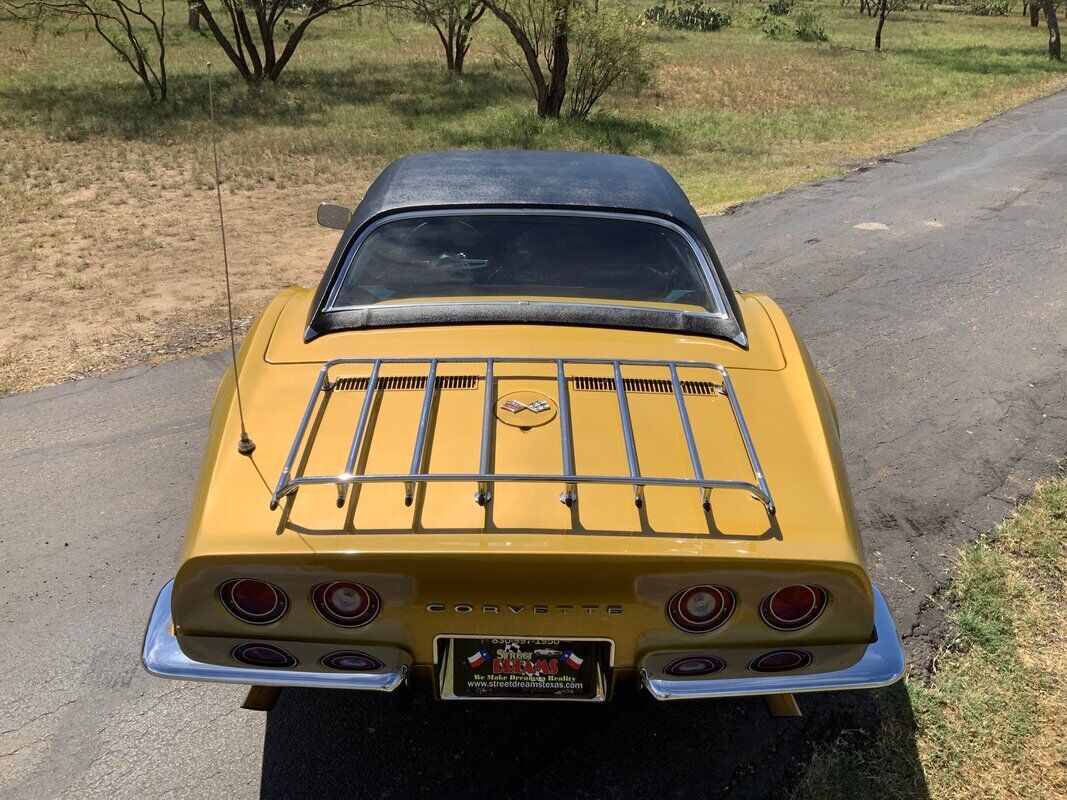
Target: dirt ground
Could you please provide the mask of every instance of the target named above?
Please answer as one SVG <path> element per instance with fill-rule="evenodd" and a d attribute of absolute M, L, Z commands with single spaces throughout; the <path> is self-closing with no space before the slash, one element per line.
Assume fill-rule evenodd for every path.
<path fill-rule="evenodd" d="M 0 217 L 9 221 L 0 228 L 0 286 L 7 301 L 4 326 L 0 326 L 0 393 L 15 392 L 139 364 L 218 349 L 227 335 L 224 276 L 216 199 L 211 185 L 191 187 L 187 180 L 165 185 L 127 169 L 82 187 L 77 180 L 36 195 L 30 190 L 0 199 Z M 314 207 L 325 198 L 353 203 L 366 187 L 336 186 L 263 187 L 251 192 L 229 191 L 223 178 L 223 193 L 237 324 L 243 329 L 276 292 L 293 284 L 308 285 L 317 282 L 336 243 L 338 233 L 315 225 Z M 70 163 L 85 143 L 47 142 L 55 163 Z M 27 144 L 21 134 L 0 139 L 0 152 Z"/>

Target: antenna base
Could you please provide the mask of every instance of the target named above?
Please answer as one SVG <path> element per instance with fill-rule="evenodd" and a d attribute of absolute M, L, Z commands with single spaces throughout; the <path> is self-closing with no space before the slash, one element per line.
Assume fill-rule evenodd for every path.
<path fill-rule="evenodd" d="M 242 455 L 250 455 L 256 448 L 255 443 L 249 438 L 247 434 L 243 434 L 237 445 L 238 452 Z"/>

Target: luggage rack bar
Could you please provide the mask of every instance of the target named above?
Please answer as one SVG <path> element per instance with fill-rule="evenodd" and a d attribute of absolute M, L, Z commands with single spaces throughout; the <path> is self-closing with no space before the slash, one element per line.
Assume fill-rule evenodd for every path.
<path fill-rule="evenodd" d="M 631 485 L 636 508 L 643 507 L 645 486 L 670 486 L 698 488 L 703 509 L 710 510 L 710 494 L 713 489 L 745 490 L 763 504 L 768 515 L 775 515 L 775 506 L 727 369 L 713 362 L 696 362 L 619 359 L 507 357 L 405 357 L 401 358 L 343 358 L 331 360 L 321 368 L 269 504 L 275 511 L 281 500 L 306 485 L 335 485 L 338 494 L 337 505 L 344 506 L 349 486 L 371 483 L 402 483 L 405 504 L 411 506 L 418 485 L 436 482 L 469 482 L 477 488 L 473 500 L 483 507 L 492 500 L 492 483 L 559 483 L 564 487 L 559 500 L 569 507 L 576 501 L 578 484 Z M 503 364 L 537 364 L 555 366 L 558 392 L 558 411 L 563 472 L 559 474 L 496 473 L 489 469 L 494 414 L 495 366 Z M 427 473 L 424 466 L 427 433 L 436 389 L 438 367 L 445 364 L 482 364 L 485 368 L 485 379 L 479 463 L 479 473 Z M 368 440 L 367 428 L 383 365 L 396 364 L 428 364 L 428 378 L 419 417 L 410 472 L 391 474 L 365 474 L 357 467 L 360 453 Z M 600 475 L 576 474 L 567 365 L 605 366 L 612 369 L 628 465 L 628 475 Z M 668 371 L 691 464 L 693 477 L 641 475 L 622 367 L 659 367 Z M 308 427 L 321 395 L 332 390 L 336 382 L 330 379 L 331 369 L 345 365 L 369 365 L 371 369 L 344 470 L 336 475 L 293 475 L 293 469 L 304 445 Z M 722 379 L 715 392 L 727 398 L 752 471 L 753 481 L 708 478 L 704 473 L 679 377 L 678 369 L 703 369 L 718 372 Z"/>

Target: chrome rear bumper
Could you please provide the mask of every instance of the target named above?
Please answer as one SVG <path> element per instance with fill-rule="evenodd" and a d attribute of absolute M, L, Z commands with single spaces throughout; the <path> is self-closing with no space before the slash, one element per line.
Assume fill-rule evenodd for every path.
<path fill-rule="evenodd" d="M 652 673 L 643 663 L 640 672 L 642 683 L 657 700 L 672 700 L 875 688 L 890 685 L 902 677 L 904 670 L 903 649 L 887 605 L 879 590 L 874 587 L 876 641 L 870 644 L 859 661 L 848 669 L 814 674 L 787 674 L 740 678 L 679 678 Z M 398 650 L 396 661 L 381 672 L 369 673 L 322 672 L 229 666 L 194 661 L 183 653 L 174 634 L 170 611 L 173 580 L 161 589 L 145 633 L 142 661 L 148 673 L 164 678 L 270 686 L 294 686 L 318 688 L 339 688 L 390 692 L 407 680 L 411 662 L 409 654 Z"/>
<path fill-rule="evenodd" d="M 218 665 L 194 661 L 183 653 L 174 634 L 171 616 L 172 580 L 163 587 L 156 602 L 146 631 L 141 661 L 149 673 L 159 677 L 187 680 L 220 682 L 267 686 L 293 686 L 319 688 L 338 688 L 389 692 L 401 685 L 408 676 L 411 656 L 397 649 L 397 662 L 387 665 L 384 671 L 369 673 L 323 672 L 303 671 L 299 669 L 276 669 Z"/>
<path fill-rule="evenodd" d="M 641 670 L 641 682 L 657 700 L 670 700 L 828 691 L 875 688 L 890 685 L 902 677 L 905 665 L 902 645 L 886 602 L 878 589 L 873 586 L 875 606 L 874 618 L 876 641 L 870 644 L 862 658 L 855 664 L 847 669 L 815 674 L 785 674 L 739 678 L 681 678 L 652 673 L 643 663 Z"/>

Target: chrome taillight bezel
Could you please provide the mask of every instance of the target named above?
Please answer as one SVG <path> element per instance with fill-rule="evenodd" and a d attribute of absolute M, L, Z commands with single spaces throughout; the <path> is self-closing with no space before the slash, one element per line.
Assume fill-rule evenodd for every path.
<path fill-rule="evenodd" d="M 673 595 L 667 605 L 667 617 L 673 625 L 684 632 L 696 634 L 707 633 L 717 630 L 727 623 L 736 609 L 736 596 L 733 591 L 727 587 L 717 585 L 703 584 L 688 587 L 677 592 Z M 703 591 L 718 595 L 720 599 L 720 611 L 705 621 L 695 620 L 686 615 L 683 604 L 688 594 L 699 591 Z"/>
<path fill-rule="evenodd" d="M 713 674 L 725 670 L 726 666 L 725 660 L 717 656 L 707 655 L 698 655 L 696 656 L 684 656 L 675 659 L 663 667 L 664 674 L 674 677 L 698 677 Z M 687 662 L 706 662 L 706 668 L 693 671 L 683 671 L 679 668 Z"/>
<path fill-rule="evenodd" d="M 354 581 L 336 580 L 321 583 L 312 588 L 311 597 L 312 604 L 320 616 L 329 623 L 340 627 L 353 628 L 365 627 L 376 619 L 381 609 L 381 599 L 377 592 L 371 587 Z M 347 617 L 330 608 L 326 598 L 330 590 L 341 585 L 356 587 L 367 595 L 366 610 L 354 617 Z"/>
<path fill-rule="evenodd" d="M 281 619 L 288 610 L 289 602 L 287 595 L 281 588 L 269 582 L 254 578 L 235 578 L 226 581 L 218 587 L 218 596 L 221 603 L 230 615 L 244 623 L 255 625 L 269 625 Z M 257 583 L 267 587 L 274 593 L 275 603 L 270 611 L 258 614 L 244 610 L 236 600 L 235 592 L 240 583 Z"/>
<path fill-rule="evenodd" d="M 766 674 L 770 674 L 793 671 L 809 667 L 815 659 L 809 651 L 797 648 L 771 650 L 754 658 L 747 667 L 751 671 Z M 797 656 L 797 663 L 788 666 L 771 668 L 761 667 L 759 663 L 768 658 L 786 654 L 791 654 Z"/>
<path fill-rule="evenodd" d="M 803 629 L 814 623 L 822 616 L 830 602 L 830 593 L 823 587 L 816 584 L 791 584 L 779 588 L 765 596 L 761 601 L 759 611 L 761 620 L 770 627 L 778 631 L 789 632 Z M 774 613 L 773 607 L 774 599 L 784 591 L 801 588 L 808 590 L 812 596 L 812 604 L 808 612 L 795 620 L 788 620 L 780 617 Z"/>
<path fill-rule="evenodd" d="M 274 644 L 263 642 L 248 642 L 235 646 L 230 654 L 232 659 L 245 665 L 257 668 L 274 669 L 291 669 L 297 666 L 299 662 L 291 653 Z M 280 663 L 265 663 L 247 658 L 247 651 L 255 648 L 261 648 L 275 653 L 283 657 L 284 661 Z"/>
<path fill-rule="evenodd" d="M 364 673 L 378 672 L 384 668 L 384 664 L 381 660 L 362 651 L 350 650 L 342 650 L 329 653 L 320 659 L 320 665 L 329 669 L 347 672 Z M 338 666 L 335 662 L 342 658 L 355 658 L 363 658 L 366 662 L 366 666 L 360 667 L 354 667 Z"/>

